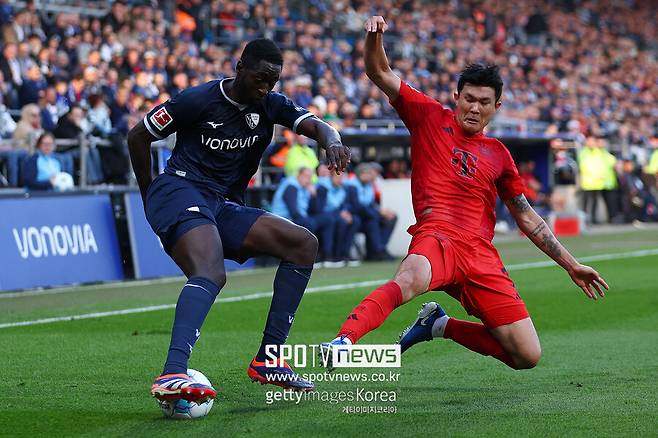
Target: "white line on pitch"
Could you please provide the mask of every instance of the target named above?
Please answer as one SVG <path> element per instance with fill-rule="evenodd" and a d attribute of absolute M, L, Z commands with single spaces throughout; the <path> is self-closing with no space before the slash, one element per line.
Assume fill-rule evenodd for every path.
<path fill-rule="evenodd" d="M 176 304 L 164 304 L 160 305 L 101 312 L 47 318 L 34 320 L 4 323 L 0 324 L 0 329 L 14 327 L 37 325 L 57 322 L 81 320 L 138 313 L 143 313 L 174 308 Z M 390 280 L 389 278 L 350 283 L 312 287 L 306 289 L 306 294 L 312 294 L 325 292 L 345 290 L 378 285 Z M 643 250 L 619 253 L 594 255 L 580 258 L 579 261 L 586 262 L 612 260 L 658 255 L 658 249 Z M 215 303 L 222 303 L 248 301 L 272 296 L 272 291 L 267 291 L 216 299 Z M 507 270 L 523 270 L 547 267 L 557 266 L 554 261 L 545 261 L 508 265 Z"/>
<path fill-rule="evenodd" d="M 72 321 L 86 319 L 90 319 L 138 313 L 143 313 L 174 308 L 177 304 L 165 304 L 159 305 L 118 310 L 57 317 L 46 318 L 42 319 L 7 323 L 0 324 L 0 329 L 4 328 L 26 326 L 66 321 Z M 378 285 L 387 280 L 379 279 L 353 283 L 323 286 L 313 287 L 307 288 L 305 294 L 310 294 L 333 291 L 346 290 L 363 287 Z M 267 292 L 259 292 L 231 297 L 221 298 L 216 298 L 215 303 L 223 303 L 245 301 L 253 300 L 272 296 L 273 292 L 269 291 Z"/>
<path fill-rule="evenodd" d="M 86 291 L 99 290 L 114 288 L 122 286 L 129 287 L 136 287 L 179 282 L 182 285 L 186 279 L 183 275 L 182 276 L 170 277 L 149 279 L 135 280 L 114 281 L 95 284 L 79 285 L 71 284 L 64 286 L 59 286 L 51 288 L 28 290 L 16 292 L 0 292 L 0 299 L 11 298 L 18 298 L 32 296 L 36 296 Z M 257 267 L 259 268 L 239 269 L 228 272 L 231 277 L 241 276 L 273 270 L 273 267 Z"/>

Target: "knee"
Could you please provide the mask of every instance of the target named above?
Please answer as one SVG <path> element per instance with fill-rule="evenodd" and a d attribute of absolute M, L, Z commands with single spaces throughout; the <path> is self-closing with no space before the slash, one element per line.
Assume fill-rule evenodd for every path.
<path fill-rule="evenodd" d="M 514 369 L 518 370 L 527 369 L 531 369 L 537 366 L 541 358 L 541 348 L 538 344 L 537 346 L 526 350 L 514 356 Z"/>
<path fill-rule="evenodd" d="M 297 240 L 294 252 L 293 250 L 287 260 L 293 263 L 301 265 L 311 265 L 314 263 L 317 256 L 319 246 L 317 237 L 312 233 L 306 229 L 301 229 L 303 230 Z"/>
<path fill-rule="evenodd" d="M 399 273 L 395 276 L 394 280 L 400 287 L 402 293 L 403 303 L 409 302 L 410 301 L 417 296 L 423 293 L 427 290 L 427 287 L 425 279 L 420 278 L 420 276 L 412 272 L 407 271 Z"/>
<path fill-rule="evenodd" d="M 209 258 L 206 262 L 199 266 L 197 266 L 191 276 L 197 276 L 207 278 L 217 285 L 220 291 L 225 286 L 226 282 L 226 273 L 223 258 L 219 256 Z"/>
<path fill-rule="evenodd" d="M 208 267 L 201 269 L 197 270 L 192 276 L 197 277 L 202 277 L 206 278 L 211 281 L 218 286 L 218 290 L 221 290 L 225 286 L 227 278 L 226 277 L 226 273 L 223 265 L 220 267 Z"/>

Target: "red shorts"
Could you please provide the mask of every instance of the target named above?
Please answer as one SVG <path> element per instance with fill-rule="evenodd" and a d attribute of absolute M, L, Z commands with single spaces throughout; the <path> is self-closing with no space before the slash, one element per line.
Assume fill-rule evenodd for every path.
<path fill-rule="evenodd" d="M 519 295 L 502 262 L 493 244 L 483 238 L 462 236 L 456 233 L 440 231 L 435 227 L 422 226 L 414 233 L 408 253 L 421 255 L 427 258 L 431 265 L 431 277 L 429 290 L 443 290 L 459 301 L 469 314 L 478 318 L 490 329 L 515 322 L 529 317 L 525 304 Z"/>

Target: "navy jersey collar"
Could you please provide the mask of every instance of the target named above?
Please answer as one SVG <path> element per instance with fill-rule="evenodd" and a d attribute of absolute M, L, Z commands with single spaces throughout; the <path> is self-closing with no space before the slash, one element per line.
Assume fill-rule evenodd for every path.
<path fill-rule="evenodd" d="M 241 111 L 245 110 L 248 106 L 249 105 L 241 104 L 231 99 L 226 93 L 224 89 L 224 83 L 225 81 L 235 79 L 234 77 L 232 78 L 226 78 L 221 80 L 220 84 L 220 88 L 223 95 L 229 102 L 235 106 Z"/>

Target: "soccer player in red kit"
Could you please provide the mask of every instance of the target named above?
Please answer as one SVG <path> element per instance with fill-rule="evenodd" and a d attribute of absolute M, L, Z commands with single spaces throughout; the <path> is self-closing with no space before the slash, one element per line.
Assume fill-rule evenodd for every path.
<path fill-rule="evenodd" d="M 458 300 L 468 313 L 480 319 L 480 324 L 448 317 L 437 303 L 424 304 L 415 322 L 402 333 L 399 343 L 403 352 L 416 343 L 439 337 L 448 338 L 480 354 L 492 356 L 515 369 L 533 368 L 542 355 L 539 340 L 527 310 L 491 241 L 494 234 L 496 194 L 504 201 L 520 228 L 532 242 L 567 271 L 573 281 L 591 300 L 603 295 L 608 285 L 595 270 L 578 262 L 556 239 L 544 221 L 529 205 L 523 194 L 523 185 L 510 153 L 502 143 L 483 134 L 483 130 L 500 106 L 503 83 L 495 66 L 469 65 L 461 74 L 454 97 L 456 108 L 454 112 L 400 80 L 391 70 L 383 46 L 383 33 L 388 29 L 383 17 L 375 16 L 366 21 L 365 63 L 367 76 L 387 95 L 411 134 L 412 173 L 411 186 L 414 211 L 417 223 L 407 230 L 413 237 L 406 257 L 392 280 L 370 293 L 350 314 L 333 341 L 321 345 L 325 354 L 335 345 L 351 344 L 380 325 L 395 308 L 430 290 L 443 290 Z"/>

